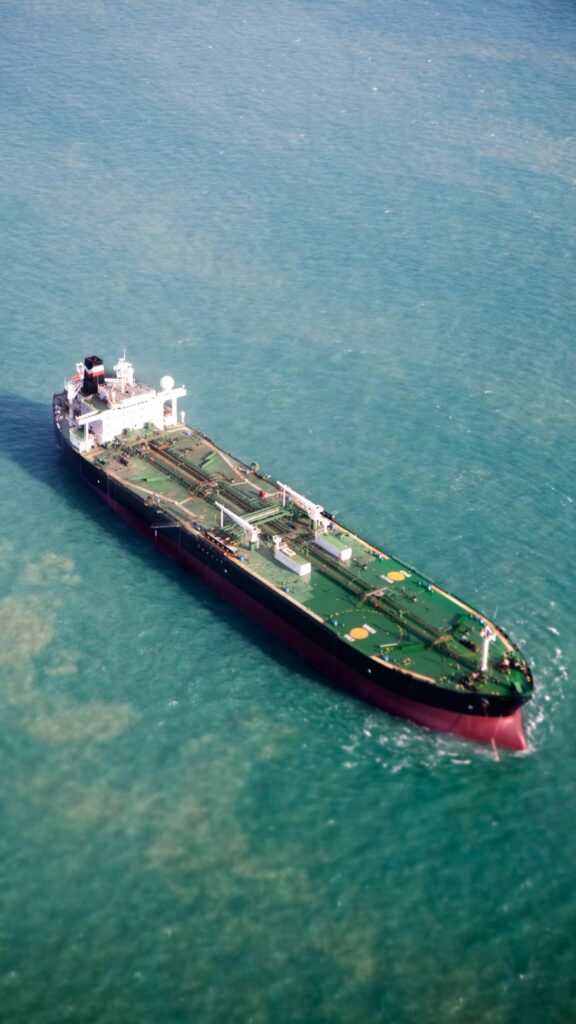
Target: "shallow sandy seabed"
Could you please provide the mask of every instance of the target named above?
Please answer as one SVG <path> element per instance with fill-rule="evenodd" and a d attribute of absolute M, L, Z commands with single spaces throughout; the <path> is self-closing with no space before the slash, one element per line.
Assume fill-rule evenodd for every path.
<path fill-rule="evenodd" d="M 53 598 L 48 606 L 40 594 L 30 593 L 30 586 L 76 585 L 79 578 L 74 571 L 74 562 L 69 557 L 46 553 L 37 560 L 26 563 L 14 585 L 16 591 L 21 582 L 28 588 L 25 597 L 16 592 L 0 600 L 0 698 L 17 713 L 15 724 L 29 735 L 50 743 L 86 740 L 103 741 L 116 738 L 139 717 L 129 704 L 94 700 L 82 704 L 73 702 L 68 694 L 44 690 L 34 658 L 48 650 L 55 637 L 55 621 L 59 600 Z M 69 676 L 78 671 L 68 652 L 55 651 L 52 664 L 45 672 L 51 676 Z M 0 551 L 0 560 L 4 549 L 9 556 L 14 553 L 5 546 Z"/>

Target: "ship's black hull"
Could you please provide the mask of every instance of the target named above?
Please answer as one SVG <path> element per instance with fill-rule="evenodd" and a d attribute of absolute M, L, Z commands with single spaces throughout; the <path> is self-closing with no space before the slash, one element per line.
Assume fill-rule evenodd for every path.
<path fill-rule="evenodd" d="M 209 540 L 176 526 L 166 513 L 150 505 L 99 466 L 82 457 L 57 430 L 57 438 L 67 460 L 101 499 L 135 530 L 209 585 L 223 597 L 277 636 L 305 658 L 333 682 L 376 706 L 427 727 L 477 741 L 517 749 L 525 749 L 520 709 L 524 702 L 521 697 L 497 698 L 446 690 L 406 673 L 401 673 L 373 660 L 339 638 L 332 630 L 285 595 L 271 588 Z"/>

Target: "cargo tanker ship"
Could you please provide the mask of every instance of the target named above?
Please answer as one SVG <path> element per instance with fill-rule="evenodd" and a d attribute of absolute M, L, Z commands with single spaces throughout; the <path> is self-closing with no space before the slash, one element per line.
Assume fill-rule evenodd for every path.
<path fill-rule="evenodd" d="M 121 356 L 109 377 L 99 356 L 86 357 L 52 402 L 57 443 L 95 493 L 131 526 L 302 655 L 333 682 L 374 705 L 426 727 L 481 742 L 517 750 L 526 749 L 520 709 L 533 693 L 532 675 L 525 658 L 500 627 L 408 565 L 349 530 L 321 506 L 289 485 L 261 473 L 256 463 L 245 464 L 185 422 L 177 403 L 187 392 L 166 375 L 157 390 L 136 381 L 132 364 Z"/>

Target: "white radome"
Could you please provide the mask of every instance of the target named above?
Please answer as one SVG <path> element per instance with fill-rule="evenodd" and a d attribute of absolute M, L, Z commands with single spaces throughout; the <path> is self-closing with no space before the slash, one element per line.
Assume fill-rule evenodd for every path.
<path fill-rule="evenodd" d="M 173 389 L 175 383 L 173 377 L 166 375 L 161 378 L 160 382 L 160 386 L 163 391 L 169 391 Z"/>

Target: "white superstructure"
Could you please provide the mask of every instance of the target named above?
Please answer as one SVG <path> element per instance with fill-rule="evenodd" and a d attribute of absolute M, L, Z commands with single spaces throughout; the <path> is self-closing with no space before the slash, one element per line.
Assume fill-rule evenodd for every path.
<path fill-rule="evenodd" d="M 65 385 L 68 402 L 68 419 L 71 445 L 82 453 L 114 440 L 126 430 L 139 430 L 149 423 L 160 429 L 173 425 L 177 422 L 177 400 L 186 395 L 186 387 L 175 387 L 173 379 L 167 375 L 163 377 L 157 390 L 135 382 L 133 365 L 123 355 L 114 367 L 115 377 L 105 377 L 103 364 L 95 357 L 88 357 L 83 364 L 77 364 L 77 372 Z"/>

